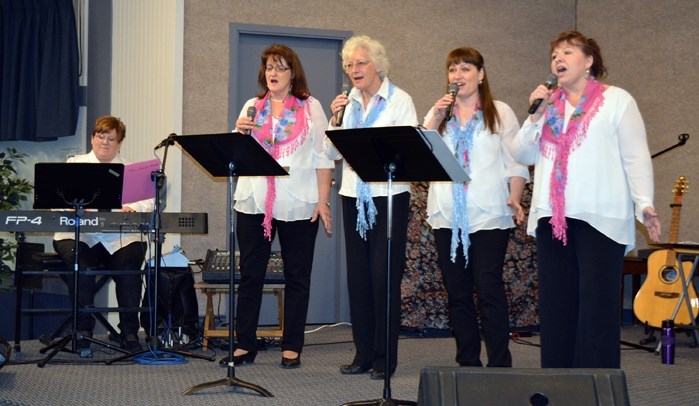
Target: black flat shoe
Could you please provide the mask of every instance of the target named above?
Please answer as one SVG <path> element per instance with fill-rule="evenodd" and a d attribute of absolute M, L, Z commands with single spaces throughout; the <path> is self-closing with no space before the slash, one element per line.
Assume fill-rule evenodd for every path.
<path fill-rule="evenodd" d="M 291 369 L 295 368 L 299 368 L 301 364 L 300 358 L 300 354 L 295 358 L 290 358 L 282 357 L 281 366 L 282 368 Z"/>
<path fill-rule="evenodd" d="M 245 363 L 253 364 L 256 357 L 257 352 L 248 352 L 238 356 L 233 356 L 233 361 L 234 365 L 241 365 Z M 219 361 L 219 365 L 226 368 L 230 357 L 226 356 Z"/>
<path fill-rule="evenodd" d="M 130 334 L 126 334 L 123 340 L 122 344 L 122 348 L 132 353 L 138 352 L 142 350 L 142 348 L 139 342 L 138 335 L 131 333 Z"/>
<path fill-rule="evenodd" d="M 341 365 L 340 368 L 340 372 L 343 374 L 355 375 L 356 374 L 362 374 L 366 372 L 372 368 L 368 367 L 364 367 L 360 365 L 352 363 L 353 364 L 349 364 Z"/>

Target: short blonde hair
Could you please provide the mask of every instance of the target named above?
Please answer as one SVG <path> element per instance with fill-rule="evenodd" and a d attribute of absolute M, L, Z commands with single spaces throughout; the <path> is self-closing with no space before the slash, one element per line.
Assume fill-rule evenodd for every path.
<path fill-rule="evenodd" d="M 347 40 L 344 45 L 341 54 L 343 65 L 347 63 L 351 55 L 359 48 L 364 49 L 367 53 L 371 62 L 374 64 L 381 78 L 384 79 L 388 74 L 390 63 L 386 55 L 385 47 L 379 42 L 365 35 L 361 35 L 359 36 L 354 36 Z"/>

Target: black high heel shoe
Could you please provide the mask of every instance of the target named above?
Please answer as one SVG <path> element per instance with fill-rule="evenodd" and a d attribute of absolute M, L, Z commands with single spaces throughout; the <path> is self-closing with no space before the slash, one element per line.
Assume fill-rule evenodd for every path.
<path fill-rule="evenodd" d="M 240 365 L 245 363 L 249 363 L 253 364 L 257 354 L 256 350 L 255 352 L 250 351 L 246 353 L 238 356 L 233 355 L 233 361 L 234 365 Z M 226 356 L 219 361 L 219 365 L 226 367 L 229 361 L 229 357 Z"/>

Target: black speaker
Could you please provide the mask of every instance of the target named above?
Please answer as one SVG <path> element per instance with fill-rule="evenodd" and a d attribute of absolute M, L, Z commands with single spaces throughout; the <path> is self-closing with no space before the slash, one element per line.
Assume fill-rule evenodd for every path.
<path fill-rule="evenodd" d="M 617 369 L 566 369 L 544 368 L 533 369 L 511 368 L 446 367 L 424 367 L 421 372 L 419 386 L 418 405 L 433 406 L 478 405 L 526 405 L 541 406 L 574 405 L 585 406 L 589 405 L 610 406 L 630 405 L 624 372 Z"/>

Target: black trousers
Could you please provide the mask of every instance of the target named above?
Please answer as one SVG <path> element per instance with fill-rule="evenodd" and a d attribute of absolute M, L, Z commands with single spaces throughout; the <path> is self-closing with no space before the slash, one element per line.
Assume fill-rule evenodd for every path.
<path fill-rule="evenodd" d="M 286 282 L 284 292 L 284 329 L 281 346 L 282 351 L 287 350 L 301 353 L 304 345 L 304 332 L 307 316 L 315 242 L 320 219 L 314 222 L 303 220 L 287 222 L 274 219 L 272 223 L 272 240 L 278 232 Z M 258 326 L 265 274 L 273 243 L 263 236 L 263 213 L 254 215 L 236 212 L 237 219 L 236 226 L 240 254 L 241 278 L 238 290 L 236 328 L 239 348 L 249 351 L 257 351 L 256 331 Z"/>
<path fill-rule="evenodd" d="M 80 242 L 78 247 L 79 251 L 79 271 L 100 267 L 110 270 L 140 270 L 145 257 L 147 244 L 143 242 L 134 242 L 118 250 L 111 256 L 101 243 L 90 248 L 87 244 Z M 142 280 L 142 275 L 112 275 L 115 284 L 118 307 L 138 308 L 141 300 Z M 96 275 L 80 275 L 78 282 L 78 302 L 84 306 L 94 306 Z M 118 326 L 123 335 L 130 334 L 137 334 L 140 327 L 138 313 L 134 312 L 120 312 L 119 316 L 120 322 Z M 65 240 L 53 241 L 54 249 L 62 258 L 69 269 L 73 269 L 74 258 L 73 254 L 74 246 L 74 240 Z M 78 312 L 78 316 L 76 329 L 80 331 L 92 331 L 95 324 L 94 318 L 88 313 Z M 71 298 L 73 297 L 73 275 L 66 278 Z"/>
<path fill-rule="evenodd" d="M 552 229 L 548 217 L 538 220 L 537 233 L 539 300 L 539 312 L 541 336 L 541 366 L 547 368 L 620 368 L 620 336 L 621 318 L 620 314 L 621 284 L 625 246 L 610 239 L 584 221 L 567 218 L 567 246 L 552 237 Z"/>
<path fill-rule="evenodd" d="M 483 230 L 470 234 L 469 261 L 466 267 L 461 243 L 458 247 L 456 261 L 452 263 L 450 256 L 452 229 L 436 229 L 434 231 L 439 263 L 448 297 L 449 320 L 456 343 L 456 362 L 463 366 L 483 366 L 480 359 L 481 345 L 481 329 L 485 343 L 488 360 L 487 367 L 512 367 L 512 361 L 509 349 L 509 310 L 502 277 L 505 253 L 509 237 L 509 230 Z M 474 288 L 478 298 L 478 309 L 473 298 Z M 478 317 L 480 311 L 480 329 Z"/>
<path fill-rule="evenodd" d="M 379 371 L 385 371 L 386 351 L 386 308 L 388 254 L 387 249 L 387 197 L 373 197 L 377 210 L 376 223 L 367 233 L 367 240 L 362 239 L 356 229 L 357 210 L 355 198 L 342 196 L 343 222 L 345 233 L 348 293 L 353 337 L 356 352 L 353 363 Z M 407 230 L 410 194 L 405 192 L 393 196 L 391 267 L 391 305 L 390 364 L 391 373 L 396 369 L 398 340 L 401 314 L 400 307 L 400 286 L 405 267 Z"/>

